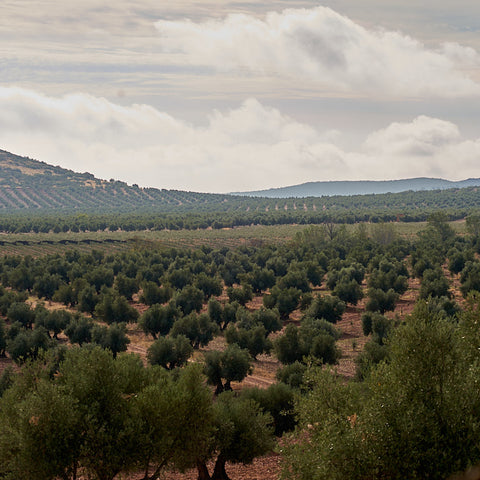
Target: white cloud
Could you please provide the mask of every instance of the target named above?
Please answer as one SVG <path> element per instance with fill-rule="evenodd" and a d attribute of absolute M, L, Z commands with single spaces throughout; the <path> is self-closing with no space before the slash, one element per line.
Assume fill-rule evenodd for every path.
<path fill-rule="evenodd" d="M 395 31 L 369 30 L 328 8 L 320 6 L 312 9 L 287 9 L 280 13 L 270 12 L 262 19 L 246 14 L 231 14 L 220 20 L 210 20 L 200 23 L 189 20 L 175 21 L 159 20 L 155 25 L 161 37 L 161 44 L 165 52 L 174 53 L 188 63 L 195 65 L 206 65 L 221 71 L 231 70 L 256 75 L 284 76 L 340 92 L 350 92 L 375 95 L 452 97 L 480 94 L 480 85 L 466 75 L 464 67 L 480 66 L 479 56 L 474 49 L 454 43 L 439 45 L 438 49 L 432 50 L 413 38 Z"/>
<path fill-rule="evenodd" d="M 365 148 L 369 153 L 378 154 L 387 154 L 391 156 L 429 156 L 439 154 L 442 150 L 451 145 L 457 143 L 460 139 L 460 133 L 456 125 L 449 122 L 424 116 L 419 116 L 409 123 L 393 123 L 386 128 L 373 133 L 369 135 L 365 142 Z"/>
<path fill-rule="evenodd" d="M 480 139 L 472 140 L 464 140 L 456 125 L 447 121 L 425 116 L 420 116 L 407 123 L 400 123 L 394 122 L 384 129 L 374 132 L 368 136 L 363 145 L 360 156 L 367 169 L 377 168 L 381 171 L 390 170 L 389 178 L 404 178 L 416 176 L 432 176 L 458 180 L 470 177 L 480 177 Z"/>
<path fill-rule="evenodd" d="M 80 93 L 55 99 L 29 90 L 0 87 L 0 148 L 78 171 L 88 171 L 101 178 L 115 178 L 145 186 L 202 191 L 221 192 L 259 189 L 320 180 L 390 179 L 420 176 L 439 176 L 452 179 L 479 176 L 480 140 L 465 140 L 454 123 L 422 115 L 407 123 L 394 123 L 369 135 L 356 151 L 348 151 L 340 146 L 342 133 L 329 131 L 321 132 L 309 125 L 298 122 L 275 109 L 263 105 L 254 99 L 247 100 L 237 108 L 229 111 L 214 111 L 203 127 L 195 126 L 145 105 L 120 106 L 103 99 Z"/>

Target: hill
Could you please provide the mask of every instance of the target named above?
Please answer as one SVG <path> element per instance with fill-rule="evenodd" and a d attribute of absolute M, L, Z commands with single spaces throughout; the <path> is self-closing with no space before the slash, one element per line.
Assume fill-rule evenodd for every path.
<path fill-rule="evenodd" d="M 455 182 L 436 178 L 418 177 L 418 178 L 384 181 L 327 181 L 309 182 L 297 185 L 256 191 L 242 192 L 233 192 L 234 195 L 276 198 L 334 196 L 335 195 L 343 196 L 373 194 L 394 193 L 409 191 L 417 191 L 440 190 L 455 188 L 461 188 L 475 186 L 480 186 L 480 178 L 471 179 Z"/>
<path fill-rule="evenodd" d="M 139 187 L 119 181 L 98 179 L 89 173 L 79 173 L 0 150 L 0 231 L 46 231 L 60 227 L 65 231 L 72 229 L 102 230 L 106 227 L 125 230 L 164 229 L 230 228 L 242 225 L 313 224 L 328 222 L 344 223 L 394 221 L 425 221 L 432 212 L 443 210 L 451 220 L 462 218 L 480 209 L 480 189 L 475 186 L 433 190 L 407 191 L 396 193 L 352 195 L 353 190 L 346 196 L 335 195 L 275 198 L 193 192 Z M 417 186 L 433 185 L 434 179 L 399 180 L 396 184 L 412 187 L 412 181 L 418 180 Z M 88 223 L 79 218 L 79 214 L 89 214 Z M 475 179 L 462 182 L 462 185 L 477 184 Z M 46 221 L 39 221 L 40 216 L 49 217 Z M 348 184 L 352 182 L 330 182 Z M 358 182 L 374 184 L 379 182 Z M 441 183 L 445 186 L 453 183 Z"/>
<path fill-rule="evenodd" d="M 191 204 L 198 206 L 207 202 L 211 204 L 224 202 L 224 195 L 206 194 L 149 188 L 140 188 L 136 185 L 130 186 L 124 182 L 119 181 L 98 179 L 89 173 L 79 173 L 0 150 L 0 211 L 39 209 L 97 211 L 149 209 L 161 207 L 163 211 L 168 211 L 181 206 L 187 207 Z"/>

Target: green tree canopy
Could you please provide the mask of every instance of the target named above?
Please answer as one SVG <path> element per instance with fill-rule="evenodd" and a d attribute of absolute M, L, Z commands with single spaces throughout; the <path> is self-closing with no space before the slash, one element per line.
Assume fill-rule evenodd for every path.
<path fill-rule="evenodd" d="M 366 384 L 345 383 L 331 372 L 317 370 L 311 372 L 308 380 L 312 390 L 300 400 L 298 412 L 300 420 L 299 436 L 287 449 L 286 471 L 295 471 L 298 479 L 389 478 L 393 479 L 416 478 L 443 479 L 480 461 L 478 448 L 480 417 L 479 413 L 480 397 L 478 390 L 470 388 L 480 373 L 478 363 L 478 349 L 468 347 L 472 341 L 461 328 L 441 315 L 432 314 L 425 304 L 419 306 L 407 322 L 396 330 L 390 341 L 389 362 L 381 362 L 367 373 Z M 471 325 L 471 318 L 478 318 L 478 309 L 469 312 L 466 322 Z"/>

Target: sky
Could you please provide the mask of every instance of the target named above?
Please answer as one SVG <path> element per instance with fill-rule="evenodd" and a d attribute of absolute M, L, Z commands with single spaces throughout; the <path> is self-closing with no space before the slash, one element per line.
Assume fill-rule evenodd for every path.
<path fill-rule="evenodd" d="M 97 0 L 2 0 L 0 30 L 0 149 L 106 179 L 112 178 L 141 186 L 207 192 L 227 192 L 257 190 L 315 181 L 350 180 L 387 180 L 425 176 L 458 180 L 480 176 L 480 2 L 476 0 L 327 0 L 323 2 L 304 0 L 239 1 L 197 0 L 118 0 L 109 3 Z"/>

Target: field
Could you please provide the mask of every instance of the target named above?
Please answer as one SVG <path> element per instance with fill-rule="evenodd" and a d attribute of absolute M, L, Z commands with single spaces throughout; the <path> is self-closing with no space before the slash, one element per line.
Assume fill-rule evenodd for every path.
<path fill-rule="evenodd" d="M 89 232 L 0 234 L 0 255 L 37 256 L 62 254 L 73 249 L 86 253 L 95 250 L 109 254 L 147 248 L 194 248 L 204 245 L 214 248 L 228 247 L 233 248 L 244 245 L 260 246 L 264 244 L 284 244 L 309 227 L 303 225 L 275 225 L 271 226 L 255 226 L 224 229 L 123 232 Z M 338 326 L 342 332 L 342 336 L 338 343 L 343 353 L 337 371 L 347 378 L 353 378 L 355 369 L 355 358 L 362 349 L 366 339 L 362 332 L 360 317 L 365 310 L 366 298 L 357 305 L 348 308 Z M 275 381 L 275 372 L 280 364 L 269 356 L 262 355 L 257 362 L 254 374 L 245 380 L 245 386 L 267 386 Z M 419 282 L 412 278 L 409 283 L 409 289 L 401 298 L 395 311 L 390 313 L 389 317 L 400 316 L 410 313 L 418 296 Z M 129 328 L 129 335 L 132 342 L 127 349 L 146 358 L 146 351 L 152 342 L 151 337 L 144 334 L 137 326 Z M 403 237 L 412 238 L 426 226 L 426 222 L 408 223 L 397 222 L 393 224 L 397 234 Z M 450 226 L 459 234 L 465 233 L 465 221 L 450 222 Z M 262 296 L 254 298 L 247 306 L 253 312 L 262 305 Z M 224 338 L 217 338 L 209 345 L 208 349 L 225 347 Z M 290 315 L 291 321 L 297 324 L 302 313 L 298 310 Z M 146 310 L 145 306 L 137 302 L 131 302 L 141 314 Z M 49 302 L 49 308 L 57 309 L 63 308 L 61 304 Z M 347 231 L 354 232 L 358 225 L 346 225 Z M 327 292 L 325 287 L 313 289 L 316 293 Z M 32 296 L 29 301 L 34 304 L 40 300 Z M 2 361 L 0 369 L 11 362 Z M 366 282 L 361 285 L 366 295 Z M 460 296 L 457 290 L 456 297 Z"/>
<path fill-rule="evenodd" d="M 39 260 L 46 255 L 61 254 L 77 249 L 80 254 L 96 251 L 106 254 L 166 250 L 170 248 L 194 250 L 202 246 L 233 249 L 244 246 L 258 248 L 268 245 L 284 246 L 284 253 L 299 240 L 310 227 L 303 225 L 256 226 L 221 229 L 125 232 L 121 231 L 109 232 L 4 234 L 0 235 L 0 255 L 30 256 Z M 364 335 L 362 325 L 362 316 L 365 312 L 368 299 L 368 276 L 360 283 L 364 298 L 356 304 L 349 304 L 336 326 L 341 333 L 337 343 L 342 355 L 334 369 L 346 382 L 356 377 L 356 360 L 369 338 Z M 257 458 L 252 465 L 241 465 L 227 464 L 227 470 L 232 479 L 245 480 L 275 480 L 279 477 L 281 459 L 279 454 L 272 453 L 264 457 Z M 276 374 L 281 365 L 274 354 L 260 354 L 253 364 L 253 371 L 241 383 L 233 382 L 232 386 L 235 391 L 250 387 L 267 388 L 277 381 Z M 400 295 L 393 310 L 385 313 L 386 317 L 398 323 L 413 311 L 421 286 L 420 279 L 413 276 L 412 265 L 407 262 L 411 277 L 405 292 Z M 153 341 L 152 336 L 144 332 L 138 324 L 130 323 L 127 327 L 127 333 L 130 340 L 127 351 L 139 355 L 147 365 L 147 352 Z M 361 225 L 331 226 L 338 232 L 345 228 L 346 237 L 352 238 L 364 234 L 378 238 L 382 243 L 382 225 Z M 388 224 L 387 234 L 393 229 L 396 237 L 412 240 L 427 227 L 426 223 L 396 223 Z M 223 351 L 228 346 L 222 331 L 212 341 L 196 350 L 190 361 L 202 362 L 205 353 L 214 350 Z M 459 275 L 450 272 L 444 262 L 443 272 L 450 285 L 450 294 L 460 305 L 464 302 L 459 290 Z M 287 316 L 280 331 L 270 334 L 270 338 L 274 339 L 284 334 L 288 324 L 300 327 L 304 312 L 298 307 Z M 167 472 L 163 478 L 174 480 L 194 480 L 197 476 L 196 469 L 185 473 Z M 262 305 L 265 293 L 256 294 L 246 304 L 247 310 L 252 313 L 258 311 Z M 321 284 L 313 287 L 311 292 L 314 297 L 330 296 L 333 291 L 326 286 L 326 276 Z M 142 289 L 128 303 L 142 315 L 149 307 L 141 301 Z M 450 222 L 451 231 L 461 238 L 465 233 L 465 221 Z M 48 310 L 67 309 L 63 304 L 50 300 L 44 303 Z M 223 285 L 223 293 L 214 296 L 223 304 L 228 303 L 227 287 Z M 27 302 L 33 307 L 43 300 L 31 292 Z M 9 358 L 0 360 L 0 371 L 13 364 Z M 59 339 L 61 344 L 68 344 L 68 338 L 61 332 Z M 141 480 L 139 476 L 117 477 L 127 480 Z M 106 327 L 107 323 L 96 318 L 95 323 Z M 207 313 L 206 302 L 200 313 Z"/>
<path fill-rule="evenodd" d="M 135 232 L 100 232 L 36 233 L 0 234 L 0 254 L 7 255 L 30 255 L 35 256 L 62 253 L 68 250 L 77 249 L 82 252 L 89 251 L 95 249 L 106 252 L 117 252 L 149 246 L 164 247 L 194 248 L 203 245 L 215 247 L 233 247 L 241 245 L 258 245 L 265 242 L 282 243 L 292 239 L 296 233 L 307 227 L 303 226 L 262 226 L 240 227 L 229 229 L 143 231 Z"/>
<path fill-rule="evenodd" d="M 267 243 L 279 244 L 287 242 L 308 227 L 304 225 L 276 225 L 268 226 L 257 225 L 224 229 L 185 230 L 141 231 L 127 232 L 123 231 L 48 233 L 34 233 L 0 234 L 0 255 L 31 255 L 35 257 L 43 255 L 56 254 L 62 254 L 69 250 L 76 249 L 83 253 L 94 249 L 109 253 L 113 253 L 146 247 L 169 247 L 192 248 L 204 245 L 214 248 L 229 247 L 236 247 L 242 245 L 258 246 Z M 426 222 L 405 223 L 401 222 L 388 224 L 393 226 L 398 235 L 411 238 L 426 226 Z M 463 234 L 465 230 L 465 221 L 457 221 L 449 223 L 457 233 Z M 354 232 L 358 225 L 345 225 L 346 231 Z"/>

